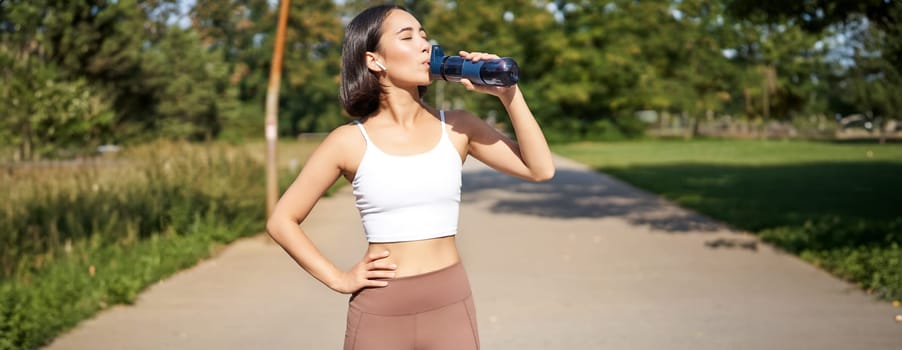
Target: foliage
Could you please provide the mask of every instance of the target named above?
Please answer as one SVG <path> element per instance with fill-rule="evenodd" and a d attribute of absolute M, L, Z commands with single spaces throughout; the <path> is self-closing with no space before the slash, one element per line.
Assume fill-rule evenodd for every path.
<path fill-rule="evenodd" d="M 98 311 L 122 303 L 133 303 L 141 290 L 180 270 L 191 266 L 215 252 L 226 243 L 252 232 L 260 224 L 260 220 L 246 217 L 223 222 L 215 211 L 196 216 L 180 233 L 160 233 L 152 235 L 145 240 L 109 245 L 101 245 L 92 241 L 79 242 L 72 245 L 72 253 L 65 258 L 61 258 L 22 281 L 0 281 L 0 349 L 31 349 L 49 342 L 54 336 L 88 318 Z"/>
<path fill-rule="evenodd" d="M 583 143 L 555 147 L 555 151 L 590 165 L 598 169 L 740 229 L 758 234 L 766 241 L 854 282 L 884 298 L 902 298 L 902 262 L 899 247 L 902 242 L 902 218 L 899 211 L 902 188 L 892 174 L 902 171 L 902 147 L 894 144 L 878 145 L 856 145 L 804 142 L 769 142 L 707 140 L 687 142 L 662 141 L 654 142 L 630 142 L 599 144 Z"/>
<path fill-rule="evenodd" d="M 832 78 L 841 87 L 828 97 L 851 105 L 854 112 L 875 114 L 885 118 L 900 118 L 899 112 L 902 102 L 896 93 L 902 85 L 902 6 L 899 1 L 869 0 L 865 1 L 851 0 L 818 0 L 801 2 L 728 0 L 726 13 L 752 23 L 768 26 L 777 24 L 790 23 L 801 29 L 815 34 L 839 35 L 854 43 L 845 50 L 844 59 L 852 61 L 850 66 L 835 68 L 833 72 L 822 72 L 822 76 L 829 79 L 834 73 L 837 77 Z"/>
<path fill-rule="evenodd" d="M 448 47 L 503 53 L 520 59 L 524 90 L 539 119 L 554 141 L 602 139 L 637 136 L 635 112 L 646 110 L 667 111 L 697 119 L 716 113 L 785 118 L 802 111 L 811 112 L 809 92 L 817 89 L 826 90 L 823 83 L 817 84 L 809 78 L 825 68 L 820 63 L 825 51 L 812 49 L 817 38 L 790 24 L 771 28 L 747 23 L 724 16 L 724 2 L 694 1 L 609 1 L 605 2 L 527 1 L 503 1 L 486 5 L 481 2 L 457 1 L 429 6 L 422 20 L 432 36 Z M 498 104 L 490 100 L 467 97 L 476 111 L 498 112 Z M 445 93 L 445 99 L 456 101 L 465 98 L 461 88 Z M 611 135 L 610 126 L 619 129 Z"/>
<path fill-rule="evenodd" d="M 855 53 L 854 57 L 856 65 L 847 69 L 838 79 L 838 93 L 837 100 L 852 106 L 872 117 L 876 116 L 881 120 L 892 118 L 902 118 L 902 95 L 896 92 L 902 89 L 902 43 L 902 23 L 897 22 L 894 26 L 882 31 L 872 27 L 860 31 L 857 35 L 862 43 L 863 48 Z M 895 11 L 895 17 L 902 21 L 902 6 L 896 6 Z M 874 55 L 873 52 L 886 51 L 881 55 Z M 884 126 L 881 121 L 879 126 Z"/>
<path fill-rule="evenodd" d="M 99 163 L 83 165 L 64 165 L 56 169 L 33 168 L 11 169 L 0 176 L 0 197 L 4 203 L 0 210 L 0 305 L 0 348 L 32 348 L 48 341 L 56 334 L 101 309 L 119 303 L 130 303 L 143 288 L 211 254 L 215 248 L 242 236 L 259 232 L 263 222 L 262 189 L 258 182 L 263 165 L 239 149 L 210 145 L 198 146 L 180 143 L 162 143 L 158 142 Z"/>
<path fill-rule="evenodd" d="M 538 119 L 553 141 L 631 138 L 642 134 L 643 126 L 635 121 L 638 111 L 654 110 L 697 120 L 721 114 L 764 120 L 866 112 L 874 120 L 898 119 L 900 72 L 902 6 L 892 1 L 817 0 L 800 3 L 736 0 L 568 1 L 564 0 L 428 1 L 407 0 L 399 3 L 414 11 L 430 34 L 449 54 L 459 50 L 494 52 L 517 59 L 521 66 L 522 88 Z M 259 137 L 279 7 L 267 0 L 197 0 L 185 14 L 176 0 L 27 1 L 11 0 L 0 3 L 0 53 L 5 81 L 14 82 L 3 90 L 7 101 L 28 99 L 41 79 L 87 91 L 83 96 L 60 95 L 52 104 L 74 105 L 87 100 L 98 109 L 77 122 L 52 125 L 55 135 L 67 134 L 84 142 L 82 146 L 63 137 L 39 139 L 51 126 L 37 125 L 38 130 L 27 129 L 32 111 L 22 105 L 8 107 L 0 146 L 19 148 L 20 158 L 85 153 L 99 143 L 126 143 L 162 137 L 195 140 L 222 138 L 234 141 Z M 346 121 L 337 101 L 342 26 L 365 7 L 383 2 L 364 0 L 338 2 L 320 0 L 291 2 L 279 100 L 279 133 L 284 136 L 328 131 Z M 435 82 L 425 100 L 445 108 L 467 108 L 484 117 L 492 116 L 507 124 L 501 105 L 492 97 L 469 93 L 456 84 Z"/>
<path fill-rule="evenodd" d="M 0 137 L 10 143 L 19 147 L 23 158 L 54 156 L 65 155 L 59 153 L 61 148 L 75 148 L 90 149 L 97 146 L 101 136 L 113 122 L 113 111 L 101 90 L 88 84 L 84 77 L 68 81 L 59 79 L 54 66 L 42 65 L 42 62 L 30 62 L 25 64 L 10 57 L 3 57 L 0 51 L 0 63 L 6 67 L 7 83 L 0 85 L 0 108 L 7 112 L 6 118 L 0 119 Z"/>
<path fill-rule="evenodd" d="M 82 76 L 68 74 L 65 67 L 73 62 L 56 59 L 52 50 L 44 44 L 53 40 L 90 41 L 89 37 L 82 37 L 61 22 L 68 20 L 60 13 L 47 13 L 39 9 L 50 6 L 43 1 L 24 3 L 14 1 L 0 4 L 0 43 L 0 74 L 5 82 L 0 87 L 0 109 L 4 110 L 0 123 L 0 143 L 17 147 L 22 158 L 29 159 L 35 156 L 53 155 L 58 147 L 83 147 L 97 144 L 112 121 L 113 111 L 106 97 L 107 91 L 91 84 Z M 68 33 L 65 40 L 58 38 Z M 73 31 L 63 32 L 63 28 Z"/>
<path fill-rule="evenodd" d="M 263 192 L 259 174 L 263 172 L 262 144 L 229 145 L 214 143 L 201 145 L 160 141 L 90 161 L 71 161 L 48 167 L 33 165 L 11 166 L 0 173 L 0 275 L 0 349 L 33 348 L 47 342 L 60 332 L 91 316 L 98 310 L 120 303 L 131 303 L 141 290 L 173 273 L 196 263 L 236 238 L 259 232 L 263 226 Z M 279 166 L 283 190 L 319 141 L 295 142 L 281 141 Z M 333 192 L 345 182 L 341 182 L 328 191 Z"/>
<path fill-rule="evenodd" d="M 338 101 L 338 84 L 342 30 L 337 7 L 333 1 L 319 0 L 315 1 L 295 1 L 291 3 L 286 33 L 279 112 L 279 130 L 282 135 L 295 136 L 303 132 L 326 132 L 345 122 Z M 244 104 L 257 107 L 244 109 L 245 113 L 234 116 L 231 120 L 244 120 L 240 125 L 251 130 L 261 130 L 256 133 L 232 131 L 233 135 L 240 137 L 260 136 L 262 132 L 262 109 L 267 89 L 278 13 L 264 0 L 238 1 L 202 1 L 197 2 L 191 13 L 193 21 L 192 28 L 201 33 L 202 40 L 212 47 L 220 48 L 224 60 L 231 65 L 230 83 L 237 86 L 237 98 Z"/>
<path fill-rule="evenodd" d="M 168 24 L 173 1 L 8 1 L 0 3 L 0 57 L 3 79 L 11 83 L 2 90 L 5 106 L 4 132 L 16 137 L 3 138 L 1 142 L 21 148 L 20 158 L 30 159 L 37 155 L 68 153 L 83 154 L 92 152 L 96 144 L 114 142 L 119 143 L 159 136 L 188 139 L 197 139 L 216 135 L 223 110 L 227 72 L 218 57 L 201 44 L 194 32 Z"/>
<path fill-rule="evenodd" d="M 218 54 L 197 45 L 199 39 L 193 31 L 176 28 L 168 28 L 159 41 L 143 53 L 142 67 L 146 74 L 144 85 L 154 92 L 147 96 L 151 101 L 152 111 L 157 116 L 151 121 L 147 121 L 159 135 L 184 139 L 212 139 L 221 129 L 221 117 L 225 85 L 222 83 L 227 75 L 227 66 L 220 61 Z M 171 55 L 179 51 L 181 58 L 173 61 Z"/>

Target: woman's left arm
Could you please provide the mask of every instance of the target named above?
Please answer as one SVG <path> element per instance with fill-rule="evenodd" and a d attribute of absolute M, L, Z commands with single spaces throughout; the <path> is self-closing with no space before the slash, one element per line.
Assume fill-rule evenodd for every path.
<path fill-rule="evenodd" d="M 546 181 L 553 177 L 555 169 L 549 147 L 541 129 L 526 102 L 517 84 L 507 87 L 473 85 L 470 81 L 464 79 L 460 82 L 469 90 L 490 94 L 498 97 L 508 113 L 517 141 L 513 141 L 496 130 L 491 126 L 472 115 L 467 115 L 468 143 L 468 152 L 484 163 L 502 172 L 532 181 Z M 470 53 L 461 51 L 461 56 L 474 61 L 497 58 L 496 54 Z"/>

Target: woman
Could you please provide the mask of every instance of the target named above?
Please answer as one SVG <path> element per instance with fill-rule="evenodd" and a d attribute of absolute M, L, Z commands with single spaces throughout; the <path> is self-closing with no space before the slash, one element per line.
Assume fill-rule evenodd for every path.
<path fill-rule="evenodd" d="M 341 100 L 346 112 L 360 120 L 333 130 L 312 154 L 299 175 L 280 200 L 267 223 L 267 231 L 301 267 L 332 290 L 352 295 L 349 307 L 345 349 L 478 349 L 478 335 L 471 293 L 455 243 L 461 187 L 461 164 L 469 155 L 502 172 L 525 179 L 543 181 L 552 178 L 554 171 L 550 150 L 518 87 L 478 87 L 463 79 L 466 89 L 497 96 L 509 113 L 519 146 L 467 111 L 438 111 L 421 101 L 421 87 L 430 84 L 429 65 L 431 47 L 424 29 L 412 15 L 399 6 L 383 5 L 366 9 L 351 21 L 346 29 L 342 55 Z M 369 246 L 363 259 L 345 272 L 324 257 L 299 227 L 316 202 L 340 175 L 351 181 Z M 492 54 L 460 52 L 461 57 L 474 61 L 497 58 Z"/>

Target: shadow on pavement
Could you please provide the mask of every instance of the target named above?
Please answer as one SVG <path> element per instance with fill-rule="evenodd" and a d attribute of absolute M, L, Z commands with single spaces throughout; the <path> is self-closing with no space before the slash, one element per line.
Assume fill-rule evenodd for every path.
<path fill-rule="evenodd" d="M 611 177 L 593 172 L 559 168 L 551 181 L 540 183 L 525 181 L 491 170 L 481 170 L 464 173 L 462 202 L 493 201 L 489 205 L 490 210 L 496 213 L 530 215 L 566 219 L 613 217 L 623 219 L 635 225 L 648 225 L 657 230 L 674 233 L 722 231 L 726 225 L 685 209 L 680 208 L 655 196 L 632 187 Z M 486 191 L 504 191 L 492 196 L 485 196 Z"/>

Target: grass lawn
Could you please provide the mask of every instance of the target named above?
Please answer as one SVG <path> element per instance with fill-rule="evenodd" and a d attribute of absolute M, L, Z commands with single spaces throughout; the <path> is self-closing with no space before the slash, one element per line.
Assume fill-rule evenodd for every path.
<path fill-rule="evenodd" d="M 898 144 L 846 144 L 815 142 L 711 140 L 677 141 L 651 140 L 647 141 L 604 143 L 579 143 L 554 146 L 554 151 L 642 188 L 659 194 L 673 201 L 739 228 L 759 234 L 762 238 L 848 279 L 853 280 L 882 297 L 902 298 L 902 145 Z"/>

